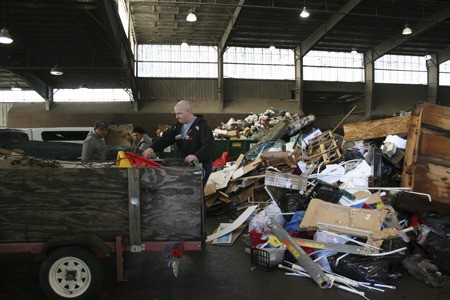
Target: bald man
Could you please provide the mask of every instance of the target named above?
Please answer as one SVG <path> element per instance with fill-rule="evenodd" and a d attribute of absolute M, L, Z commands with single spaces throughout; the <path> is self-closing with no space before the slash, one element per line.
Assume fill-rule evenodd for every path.
<path fill-rule="evenodd" d="M 177 103 L 174 108 L 175 116 L 178 122 L 163 133 L 162 138 L 158 138 L 148 149 L 143 152 L 143 156 L 148 158 L 153 156 L 156 151 L 161 151 L 175 142 L 180 151 L 180 155 L 184 159 L 186 163 L 190 164 L 196 161 L 201 163 L 204 173 L 203 182 L 205 185 L 212 170 L 212 157 L 215 145 L 212 131 L 207 122 L 201 115 L 194 115 L 190 103 L 184 100 Z"/>

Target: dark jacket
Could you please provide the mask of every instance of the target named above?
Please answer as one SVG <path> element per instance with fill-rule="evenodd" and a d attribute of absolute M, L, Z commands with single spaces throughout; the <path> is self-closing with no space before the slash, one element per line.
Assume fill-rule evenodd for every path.
<path fill-rule="evenodd" d="M 184 125 L 178 122 L 174 125 L 165 131 L 161 138 L 157 139 L 152 145 L 151 148 L 156 152 L 161 151 L 174 143 L 176 143 L 180 151 L 181 157 L 182 159 L 189 155 L 193 154 L 198 158 L 199 162 L 208 162 L 212 161 L 212 156 L 214 151 L 215 145 L 214 139 L 211 128 L 208 125 L 206 120 L 200 115 L 196 115 L 196 119 L 189 129 L 184 139 L 181 138 L 181 128 Z"/>

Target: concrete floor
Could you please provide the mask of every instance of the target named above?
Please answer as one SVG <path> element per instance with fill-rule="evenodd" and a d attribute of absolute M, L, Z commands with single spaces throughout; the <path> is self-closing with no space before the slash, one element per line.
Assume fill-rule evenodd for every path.
<path fill-rule="evenodd" d="M 364 298 L 334 288 L 322 290 L 310 279 L 286 276 L 283 270 L 276 270 L 268 272 L 251 267 L 249 254 L 245 253 L 245 244 L 241 236 L 232 247 L 206 245 L 202 251 L 185 253 L 182 259 L 179 277 L 174 277 L 171 268 L 167 268 L 167 259 L 162 253 L 150 252 L 135 254 L 127 253 L 125 258 L 128 282 L 116 282 L 115 277 L 114 259 L 103 259 L 105 270 L 105 281 L 98 299 L 102 300 L 119 299 L 262 299 L 338 299 L 362 299 Z M 38 265 L 32 262 L 34 256 L 26 254 L 0 254 L 0 299 L 15 300 L 24 299 L 42 300 L 46 299 L 40 289 L 38 281 Z M 379 292 L 366 292 L 366 296 L 371 300 L 384 299 L 450 299 L 450 284 L 443 288 L 432 288 L 406 274 L 396 284 L 397 290 L 387 290 L 383 293 Z M 228 222 L 227 217 L 212 217 L 207 219 L 205 226 L 209 235 L 219 222 Z"/>

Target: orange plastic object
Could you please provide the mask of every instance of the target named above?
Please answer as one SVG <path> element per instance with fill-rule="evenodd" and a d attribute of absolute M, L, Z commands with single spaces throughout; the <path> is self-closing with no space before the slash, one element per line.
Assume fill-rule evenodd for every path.
<path fill-rule="evenodd" d="M 132 166 L 137 168 L 148 167 L 162 167 L 164 166 L 151 160 L 130 152 L 125 152 L 125 154 L 129 161 Z"/>

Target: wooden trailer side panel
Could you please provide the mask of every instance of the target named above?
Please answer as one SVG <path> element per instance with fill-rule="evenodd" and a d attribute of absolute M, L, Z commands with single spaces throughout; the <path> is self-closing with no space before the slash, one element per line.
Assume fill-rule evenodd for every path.
<path fill-rule="evenodd" d="M 20 170 L 0 169 L 0 242 L 38 242 L 47 241 L 53 237 L 87 234 L 95 234 L 106 241 L 114 241 L 116 235 L 121 235 L 126 239 L 129 235 L 128 190 L 128 180 L 127 169 L 110 168 L 70 169 L 57 168 L 53 169 Z M 196 175 L 192 169 L 163 168 L 165 169 L 140 169 L 140 194 L 142 241 L 187 240 L 200 239 L 202 230 L 201 207 L 202 194 L 201 187 L 201 175 Z"/>

